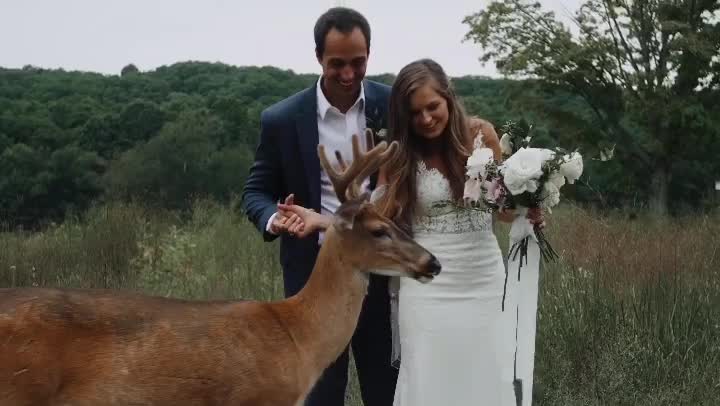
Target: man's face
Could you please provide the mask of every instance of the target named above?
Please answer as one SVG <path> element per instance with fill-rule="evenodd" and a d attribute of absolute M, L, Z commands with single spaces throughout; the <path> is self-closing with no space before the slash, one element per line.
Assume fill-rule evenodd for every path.
<path fill-rule="evenodd" d="M 357 27 L 350 33 L 344 34 L 333 28 L 326 35 L 325 49 L 322 56 L 318 55 L 318 60 L 323 70 L 324 86 L 328 96 L 342 98 L 356 96 L 360 89 L 362 81 L 365 75 L 369 52 L 366 44 L 366 40 L 361 30 Z"/>

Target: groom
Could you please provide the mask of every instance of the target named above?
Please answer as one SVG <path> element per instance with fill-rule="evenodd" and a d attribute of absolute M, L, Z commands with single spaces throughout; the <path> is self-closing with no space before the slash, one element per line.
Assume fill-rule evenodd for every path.
<path fill-rule="evenodd" d="M 277 202 L 292 194 L 296 203 L 326 214 L 334 213 L 339 203 L 328 177 L 321 169 L 317 153 L 317 144 L 324 144 L 329 151 L 340 150 L 346 160 L 352 158 L 351 138 L 353 134 L 361 135 L 366 127 L 384 128 L 390 88 L 385 85 L 364 79 L 370 48 L 370 26 L 360 13 L 348 8 L 332 8 L 319 17 L 314 28 L 315 52 L 323 73 L 315 85 L 269 107 L 261 114 L 261 132 L 254 163 L 251 168 L 243 193 L 243 206 L 249 218 L 261 232 L 266 241 L 272 241 L 279 236 L 281 240 L 280 251 L 286 297 L 297 293 L 308 280 L 322 241 L 317 234 L 304 239 L 297 239 L 283 232 L 283 214 L 277 212 Z M 387 276 L 371 275 L 369 288 L 351 345 L 357 369 L 364 404 L 368 406 L 392 406 L 398 371 L 391 366 L 391 341 L 390 312 Z M 347 350 L 327 369 L 307 399 L 308 406 L 339 406 L 344 404 L 349 355 Z"/>

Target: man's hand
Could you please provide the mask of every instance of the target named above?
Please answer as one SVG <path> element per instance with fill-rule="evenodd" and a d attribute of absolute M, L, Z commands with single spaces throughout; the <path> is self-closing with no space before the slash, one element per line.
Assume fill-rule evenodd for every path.
<path fill-rule="evenodd" d="M 320 214 L 311 209 L 308 209 L 298 205 L 279 204 L 278 207 L 285 212 L 292 213 L 288 218 L 288 232 L 290 235 L 294 235 L 300 238 L 303 238 L 319 230 L 326 230 L 330 225 L 331 221 L 331 217 Z"/>
<path fill-rule="evenodd" d="M 278 209 L 277 213 L 274 217 L 271 223 L 271 232 L 277 235 L 283 233 L 288 232 L 288 228 L 290 224 L 289 217 L 293 214 L 284 210 Z M 286 197 L 284 204 L 287 205 L 294 205 L 294 194 L 291 194 Z"/>

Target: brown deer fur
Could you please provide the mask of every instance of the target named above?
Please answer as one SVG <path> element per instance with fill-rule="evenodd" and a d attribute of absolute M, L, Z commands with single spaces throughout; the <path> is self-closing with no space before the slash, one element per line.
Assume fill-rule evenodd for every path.
<path fill-rule="evenodd" d="M 313 272 L 304 289 L 293 297 L 276 302 L 230 301 L 205 302 L 146 296 L 130 292 L 39 288 L 0 289 L 0 406 L 138 406 L 203 405 L 266 406 L 300 405 L 324 369 L 334 361 L 349 342 L 357 323 L 367 287 L 367 272 L 378 268 L 425 281 L 431 279 L 441 269 L 436 259 L 388 220 L 377 213 L 372 205 L 362 199 L 344 202 L 332 227 L 328 230 Z"/>

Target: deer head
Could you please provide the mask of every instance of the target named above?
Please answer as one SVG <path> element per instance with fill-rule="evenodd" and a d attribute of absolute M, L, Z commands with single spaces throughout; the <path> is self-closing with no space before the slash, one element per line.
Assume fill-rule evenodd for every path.
<path fill-rule="evenodd" d="M 333 224 L 327 232 L 338 234 L 341 240 L 348 242 L 349 250 L 343 253 L 343 261 L 349 262 L 353 268 L 361 271 L 394 276 L 409 276 L 424 283 L 433 279 L 441 271 L 441 266 L 436 257 L 417 243 L 390 220 L 381 214 L 370 200 L 370 194 L 361 191 L 361 185 L 366 178 L 377 171 L 385 162 L 395 158 L 399 147 L 397 140 L 388 145 L 385 140 L 374 147 L 372 134 L 366 130 L 368 152 L 362 152 L 357 134 L 352 136 L 353 160 L 349 167 L 337 150 L 338 170 L 330 164 L 323 145 L 318 145 L 318 153 L 322 167 L 326 171 L 341 204 L 335 215 Z"/>

